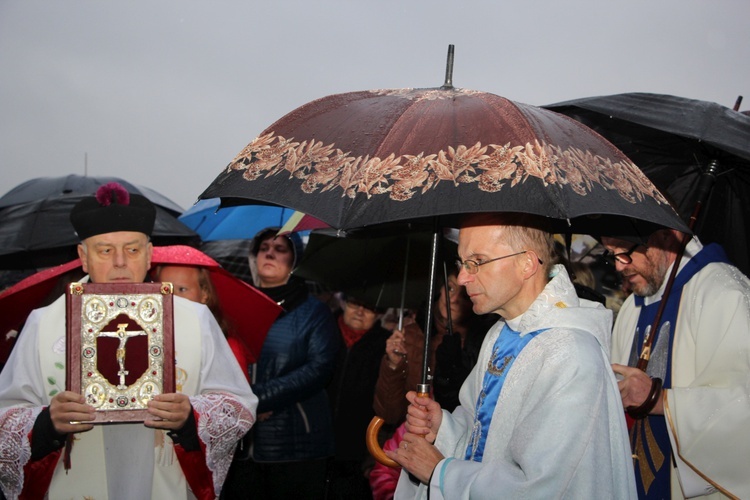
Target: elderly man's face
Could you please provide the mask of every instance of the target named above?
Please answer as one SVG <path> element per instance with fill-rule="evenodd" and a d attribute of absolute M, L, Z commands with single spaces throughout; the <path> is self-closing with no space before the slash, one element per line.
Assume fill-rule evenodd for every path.
<path fill-rule="evenodd" d="M 129 232 L 123 231 L 97 235 L 88 238 L 77 248 L 84 272 L 88 273 L 92 282 L 101 283 L 116 283 L 143 282 L 150 266 L 152 253 L 152 245 L 145 234 L 138 232 Z"/>

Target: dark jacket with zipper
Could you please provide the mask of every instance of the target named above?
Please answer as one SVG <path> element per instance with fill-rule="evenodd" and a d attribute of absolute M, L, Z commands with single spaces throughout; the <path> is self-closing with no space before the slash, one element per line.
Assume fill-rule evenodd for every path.
<path fill-rule="evenodd" d="M 257 462 L 282 462 L 306 460 L 332 456 L 334 451 L 333 430 L 328 400 L 325 389 L 332 376 L 338 347 L 338 330 L 329 308 L 313 296 L 308 296 L 304 301 L 289 312 L 284 312 L 273 324 L 266 338 L 258 361 L 251 369 L 253 391 L 259 399 L 257 413 L 273 412 L 270 418 L 253 426 L 253 459 Z"/>

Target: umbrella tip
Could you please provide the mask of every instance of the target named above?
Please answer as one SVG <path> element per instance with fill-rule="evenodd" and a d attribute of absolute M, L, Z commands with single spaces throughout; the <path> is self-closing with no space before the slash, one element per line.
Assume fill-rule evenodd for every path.
<path fill-rule="evenodd" d="M 739 95 L 736 100 L 733 110 L 735 111 L 739 111 L 741 103 L 743 99 L 743 95 Z"/>
<path fill-rule="evenodd" d="M 453 89 L 452 78 L 453 69 L 454 53 L 454 45 L 449 43 L 448 50 L 446 68 L 445 81 L 441 89 Z"/>

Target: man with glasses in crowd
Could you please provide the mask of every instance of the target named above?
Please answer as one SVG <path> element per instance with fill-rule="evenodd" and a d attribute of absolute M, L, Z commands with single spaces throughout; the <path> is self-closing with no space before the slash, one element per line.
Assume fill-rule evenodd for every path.
<path fill-rule="evenodd" d="M 435 499 L 504 498 L 635 498 L 635 487 L 626 427 L 617 386 L 608 358 L 612 313 L 600 304 L 579 299 L 563 265 L 552 265 L 554 246 L 552 235 L 543 229 L 540 219 L 524 214 L 478 214 L 466 218 L 459 234 L 459 284 L 465 286 L 476 314 L 496 313 L 502 317 L 486 335 L 477 363 L 459 393 L 460 405 L 451 413 L 443 411 L 435 401 L 408 393 L 407 432 L 399 449 L 386 453 L 404 467 L 394 498 L 427 498 Z"/>
<path fill-rule="evenodd" d="M 716 244 L 703 245 L 694 237 L 688 241 L 669 295 L 662 308 L 664 290 L 685 234 L 673 230 L 660 230 L 652 234 L 645 243 L 605 237 L 602 242 L 610 253 L 610 258 L 632 294 L 623 304 L 614 327 L 612 345 L 613 370 L 618 376 L 623 405 L 633 419 L 630 431 L 639 498 L 680 498 L 706 495 L 750 498 L 750 391 L 750 280 L 729 263 L 723 250 Z M 645 372 L 636 366 L 644 351 L 644 342 L 648 361 Z M 650 332 L 659 308 L 663 311 L 656 332 Z"/>

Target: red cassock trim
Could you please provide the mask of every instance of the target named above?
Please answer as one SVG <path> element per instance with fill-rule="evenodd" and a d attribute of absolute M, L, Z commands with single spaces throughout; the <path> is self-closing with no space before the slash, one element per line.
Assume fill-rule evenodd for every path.
<path fill-rule="evenodd" d="M 205 459 L 206 455 L 205 444 L 199 440 L 201 449 L 194 451 L 186 451 L 181 445 L 175 444 L 174 449 L 185 477 L 194 495 L 200 500 L 212 500 L 216 498 L 213 486 L 213 476 L 206 463 Z M 200 417 L 198 413 L 194 412 L 196 426 L 198 426 Z"/>
<path fill-rule="evenodd" d="M 61 455 L 61 449 L 47 455 L 39 460 L 30 460 L 24 467 L 24 481 L 23 488 L 19 497 L 22 500 L 34 500 L 44 498 L 50 486 L 54 472 Z"/>

